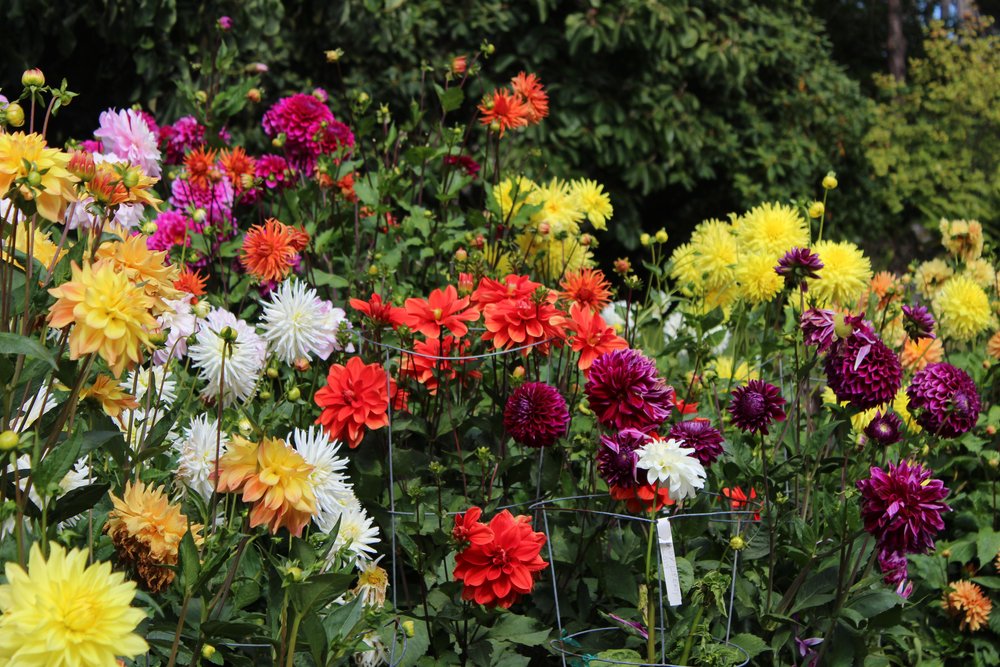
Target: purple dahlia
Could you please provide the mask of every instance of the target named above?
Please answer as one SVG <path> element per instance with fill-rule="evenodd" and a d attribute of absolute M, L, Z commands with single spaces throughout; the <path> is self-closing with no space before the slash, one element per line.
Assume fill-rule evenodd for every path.
<path fill-rule="evenodd" d="M 509 435 L 517 442 L 535 448 L 550 446 L 567 433 L 569 418 L 567 403 L 558 390 L 548 384 L 537 382 L 528 382 L 515 389 L 510 396 L 506 405 L 503 417 L 504 426 Z"/>
<path fill-rule="evenodd" d="M 884 551 L 905 553 L 925 553 L 934 548 L 934 535 L 944 527 L 942 513 L 951 509 L 942 500 L 950 493 L 941 480 L 931 479 L 931 471 L 914 462 L 902 461 L 897 465 L 889 464 L 887 472 L 876 466 L 870 469 L 871 478 L 856 482 L 861 494 L 861 516 L 866 530 L 875 537 L 878 545 Z"/>
<path fill-rule="evenodd" d="M 878 551 L 878 562 L 880 571 L 883 573 L 883 581 L 889 585 L 894 585 L 898 584 L 906 579 L 908 575 L 908 562 L 905 554 L 897 551 L 883 550 Z"/>
<path fill-rule="evenodd" d="M 605 353 L 597 357 L 589 370 L 584 389 L 590 406 L 594 411 L 600 424 L 617 429 L 634 428 L 644 432 L 650 431 L 661 425 L 670 415 L 673 406 L 674 390 L 659 376 L 654 362 L 634 349 L 621 349 Z"/>
<path fill-rule="evenodd" d="M 610 487 L 617 487 L 625 489 L 635 488 L 640 485 L 637 475 L 638 450 L 649 440 L 649 436 L 639 430 L 627 428 L 615 434 L 601 436 L 596 459 L 598 472 Z"/>
<path fill-rule="evenodd" d="M 910 411 L 915 414 L 916 422 L 931 434 L 946 438 L 954 438 L 972 429 L 978 420 L 981 404 L 975 383 L 966 372 L 948 363 L 942 362 L 930 364 L 914 376 L 907 390 Z"/>
<path fill-rule="evenodd" d="M 759 380 L 750 380 L 747 385 L 738 388 L 733 391 L 728 410 L 732 416 L 733 423 L 742 430 L 747 432 L 767 434 L 769 425 L 774 421 L 783 421 L 787 418 L 783 408 L 785 401 L 777 387 Z"/>
<path fill-rule="evenodd" d="M 708 466 L 716 461 L 723 452 L 723 435 L 712 426 L 708 420 L 702 419 L 696 419 L 677 423 L 672 426 L 668 434 L 668 438 L 681 441 L 683 447 L 695 449 L 695 456 L 703 466 Z"/>
<path fill-rule="evenodd" d="M 902 378 L 902 367 L 898 358 L 867 325 L 861 324 L 847 337 L 838 341 L 833 345 L 824 365 L 829 387 L 834 391 L 838 401 L 845 401 L 858 410 L 866 410 L 892 401 L 901 386 Z"/>
<path fill-rule="evenodd" d="M 814 253 L 807 248 L 793 247 L 780 258 L 775 270 L 777 274 L 785 278 L 786 287 L 793 286 L 801 286 L 802 291 L 806 291 L 805 279 L 819 279 L 818 271 L 824 266 L 818 255 Z"/>
<path fill-rule="evenodd" d="M 901 437 L 902 421 L 896 414 L 877 411 L 874 417 L 864 429 L 864 433 L 869 439 L 883 446 L 887 446 L 899 441 Z"/>
<path fill-rule="evenodd" d="M 902 311 L 904 316 L 903 321 L 904 329 L 910 339 L 915 340 L 922 338 L 935 338 L 934 329 L 935 321 L 933 316 L 925 306 L 916 306 L 902 305 Z"/>

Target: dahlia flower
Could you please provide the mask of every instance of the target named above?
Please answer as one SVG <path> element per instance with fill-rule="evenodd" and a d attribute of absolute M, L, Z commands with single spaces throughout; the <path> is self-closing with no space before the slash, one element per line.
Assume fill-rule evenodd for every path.
<path fill-rule="evenodd" d="M 819 279 L 818 271 L 824 267 L 820 257 L 807 248 L 799 247 L 793 247 L 780 258 L 777 265 L 774 269 L 776 273 L 784 278 L 786 287 L 801 287 L 804 292 L 806 288 L 805 279 Z"/>
<path fill-rule="evenodd" d="M 155 351 L 153 355 L 153 361 L 157 364 L 164 364 L 171 358 L 182 359 L 187 353 L 187 339 L 199 328 L 199 321 L 192 308 L 190 295 L 186 295 L 179 299 L 165 299 L 164 302 L 167 307 L 157 318 L 157 322 L 161 331 L 167 334 L 163 347 Z"/>
<path fill-rule="evenodd" d="M 462 599 L 490 607 L 499 606 L 507 609 L 522 595 L 530 593 L 534 585 L 534 575 L 549 565 L 538 556 L 546 538 L 544 534 L 532 530 L 530 518 L 526 516 L 515 517 L 506 509 L 494 516 L 488 525 L 493 537 L 489 543 L 481 544 L 471 543 L 456 555 L 454 577 L 463 583 Z"/>
<path fill-rule="evenodd" d="M 280 100 L 263 115 L 262 124 L 265 133 L 272 138 L 283 138 L 283 150 L 293 166 L 311 175 L 315 167 L 317 158 L 322 154 L 331 153 L 342 147 L 351 147 L 354 143 L 353 135 L 347 126 L 336 120 L 329 108 L 314 96 L 300 93 Z"/>
<path fill-rule="evenodd" d="M 604 353 L 595 360 L 589 371 L 584 389 L 591 407 L 602 425 L 617 429 L 632 428 L 647 432 L 660 426 L 670 415 L 675 391 L 660 378 L 654 362 L 632 348 Z"/>
<path fill-rule="evenodd" d="M 482 374 L 478 371 L 465 371 L 468 361 L 453 358 L 465 356 L 471 345 L 469 341 L 458 339 L 453 336 L 446 336 L 442 338 L 432 338 L 415 342 L 413 353 L 403 353 L 399 373 L 400 377 L 409 376 L 421 383 L 431 395 L 436 395 L 441 381 L 447 382 L 458 378 L 461 370 L 463 380 L 480 378 Z"/>
<path fill-rule="evenodd" d="M 696 494 L 696 490 L 704 487 L 706 471 L 697 458 L 693 448 L 683 447 L 681 441 L 673 439 L 650 438 L 638 451 L 637 468 L 645 470 L 649 484 L 667 486 L 671 499 L 677 501 L 687 498 L 693 498 Z"/>
<path fill-rule="evenodd" d="M 452 531 L 452 536 L 457 543 L 461 545 L 472 544 L 481 546 L 491 543 L 495 537 L 489 526 L 479 521 L 483 511 L 478 507 L 472 507 L 463 513 L 459 513 L 454 516 L 454 527 Z"/>
<path fill-rule="evenodd" d="M 566 323 L 573 334 L 569 341 L 572 350 L 579 353 L 578 368 L 585 371 L 589 369 L 597 357 L 607 352 L 628 347 L 627 342 L 615 333 L 613 328 L 607 325 L 600 314 L 576 303 L 572 303 L 570 310 L 570 316 Z"/>
<path fill-rule="evenodd" d="M 569 421 L 569 414 L 566 401 L 555 387 L 541 382 L 528 382 L 520 386 L 511 393 L 504 410 L 503 421 L 506 431 L 515 441 L 530 447 L 544 447 L 552 445 L 567 433 Z"/>
<path fill-rule="evenodd" d="M 984 245 L 983 228 L 981 222 L 974 220 L 950 220 L 941 219 L 939 225 L 939 229 L 942 235 L 942 244 L 952 255 L 966 262 L 977 260 L 982 254 Z"/>
<path fill-rule="evenodd" d="M 547 94 L 537 76 L 533 73 L 527 74 L 522 71 L 510 81 L 513 91 L 526 103 L 528 122 L 536 124 L 549 115 L 549 111 Z"/>
<path fill-rule="evenodd" d="M 255 176 L 262 181 L 263 186 L 270 190 L 291 187 L 293 174 L 292 170 L 285 159 L 277 155 L 267 154 L 258 158 L 255 171 Z"/>
<path fill-rule="evenodd" d="M 167 309 L 162 299 L 175 299 L 183 296 L 172 284 L 179 274 L 179 268 L 170 264 L 166 252 L 151 251 L 147 246 L 146 237 L 140 234 L 120 236 L 120 240 L 107 240 L 98 247 L 96 254 L 97 260 L 103 260 L 111 264 L 134 284 L 140 285 L 147 295 L 153 299 L 153 313 L 158 314 Z"/>
<path fill-rule="evenodd" d="M 263 370 L 266 354 L 266 342 L 245 322 L 226 310 L 215 308 L 204 319 L 188 352 L 194 367 L 199 370 L 199 376 L 206 384 L 201 393 L 205 399 L 221 400 L 227 407 L 237 401 L 243 402 L 249 399 Z M 224 338 L 235 332 L 235 339 L 231 342 Z"/>
<path fill-rule="evenodd" d="M 287 436 L 287 441 L 294 444 L 295 449 L 312 468 L 309 478 L 316 499 L 317 511 L 314 519 L 318 526 L 334 525 L 339 516 L 351 503 L 354 496 L 351 483 L 345 472 L 349 462 L 347 458 L 338 456 L 341 443 L 337 441 L 331 441 L 322 429 L 314 427 L 307 429 L 296 429 Z"/>
<path fill-rule="evenodd" d="M 211 419 L 206 415 L 198 415 L 192 419 L 181 435 L 174 437 L 171 443 L 178 456 L 178 462 L 175 477 L 184 487 L 193 491 L 207 501 L 215 489 L 215 485 L 212 479 L 215 472 L 216 455 L 221 456 L 227 452 L 229 437 L 224 431 L 220 432 L 217 420 Z"/>
<path fill-rule="evenodd" d="M 533 281 L 527 276 L 511 274 L 506 276 L 502 282 L 484 276 L 480 281 L 478 287 L 471 296 L 472 302 L 483 310 L 487 305 L 509 300 L 517 301 L 531 297 L 543 285 Z"/>
<path fill-rule="evenodd" d="M 234 189 L 227 179 L 221 179 L 204 188 L 198 187 L 185 178 L 177 178 L 171 184 L 171 196 L 169 202 L 174 209 L 183 211 L 193 218 L 197 212 L 199 221 L 204 213 L 204 222 L 193 222 L 191 226 L 192 231 L 201 232 L 209 225 L 229 232 L 234 228 L 232 209 L 234 204 Z"/>
<path fill-rule="evenodd" d="M 707 466 L 715 462 L 723 453 L 723 436 L 719 431 L 712 427 L 707 419 L 695 419 L 676 423 L 669 429 L 668 438 L 679 441 L 683 447 L 694 449 L 694 455 L 703 466 Z"/>
<path fill-rule="evenodd" d="M 526 126 L 528 122 L 531 111 L 527 104 L 517 95 L 502 89 L 496 89 L 477 107 L 481 115 L 480 122 L 484 125 L 495 127 L 501 138 L 506 130 Z"/>
<path fill-rule="evenodd" d="M 988 329 L 994 321 L 989 299 L 984 289 L 966 276 L 957 276 L 944 283 L 936 295 L 933 303 L 935 310 L 938 314 L 941 332 L 944 337 L 964 341 L 971 340 Z"/>
<path fill-rule="evenodd" d="M 106 667 L 116 664 L 116 656 L 134 658 L 147 652 L 149 648 L 145 640 L 133 631 L 146 617 L 144 610 L 130 606 L 135 596 L 135 584 L 125 580 L 124 573 L 112 572 L 109 562 L 96 562 L 88 566 L 88 551 L 75 549 L 68 551 L 58 543 L 50 543 L 48 559 L 43 556 L 38 542 L 31 545 L 27 571 L 12 561 L 6 564 L 6 584 L 0 585 L 0 660 L 10 665 L 72 665 L 76 667 Z"/>
<path fill-rule="evenodd" d="M 575 199 L 578 209 L 582 211 L 588 220 L 595 229 L 602 230 L 607 230 L 607 221 L 613 216 L 613 208 L 608 194 L 604 192 L 603 186 L 595 181 L 586 179 L 572 181 L 572 195 Z"/>
<path fill-rule="evenodd" d="M 331 304 L 320 298 L 315 290 L 298 280 L 291 280 L 283 283 L 270 293 L 268 301 L 263 304 L 262 321 L 262 335 L 279 361 L 291 365 L 297 358 L 327 357 L 336 344 L 338 326 L 332 326 L 331 316 L 336 314 Z"/>
<path fill-rule="evenodd" d="M 57 222 L 62 220 L 67 204 L 76 200 L 73 184 L 79 179 L 66 170 L 71 156 L 57 149 L 48 148 L 45 139 L 40 135 L 18 132 L 11 134 L 0 134 L 0 196 L 6 195 L 16 180 L 29 177 L 28 168 L 38 176 L 38 185 L 30 190 L 22 187 L 19 191 L 21 197 L 34 201 L 38 214 L 45 219 Z"/>
<path fill-rule="evenodd" d="M 293 228 L 271 217 L 264 225 L 254 225 L 245 235 L 240 258 L 241 264 L 252 275 L 262 281 L 281 281 L 288 275 L 298 257 Z"/>
<path fill-rule="evenodd" d="M 942 603 L 943 608 L 954 616 L 961 614 L 960 630 L 977 631 L 988 624 L 992 606 L 991 600 L 978 585 L 969 581 L 956 581 L 949 585 L 949 591 L 945 593 Z"/>
<path fill-rule="evenodd" d="M 978 420 L 981 404 L 977 388 L 971 377 L 964 371 L 950 364 L 942 362 L 928 365 L 925 369 L 915 374 L 906 392 L 909 399 L 909 410 L 916 415 L 916 422 L 930 433 L 942 438 L 955 438 L 972 429 Z"/>
<path fill-rule="evenodd" d="M 883 581 L 888 585 L 897 585 L 907 579 L 908 573 L 908 562 L 905 554 L 897 551 L 890 551 L 882 549 L 878 553 L 878 562 L 880 571 L 883 573 Z"/>
<path fill-rule="evenodd" d="M 903 305 L 902 310 L 904 317 L 903 325 L 908 337 L 914 340 L 924 338 L 935 339 L 934 329 L 935 325 L 935 321 L 933 316 L 925 306 L 917 306 Z"/>
<path fill-rule="evenodd" d="M 490 341 L 496 350 L 533 345 L 542 353 L 547 353 L 550 341 L 561 341 L 565 334 L 564 329 L 565 319 L 553 304 L 555 295 L 551 294 L 543 297 L 534 295 L 517 300 L 507 300 L 488 304 L 483 310 L 486 330 L 481 340 Z M 522 356 L 527 356 L 529 348 L 521 349 Z"/>
<path fill-rule="evenodd" d="M 420 333 L 429 338 L 438 338 L 442 328 L 446 328 L 456 337 L 463 337 L 468 331 L 467 322 L 474 322 L 480 317 L 476 308 L 469 308 L 470 297 L 459 298 L 455 286 L 449 285 L 443 290 L 439 288 L 432 291 L 427 299 L 419 298 L 409 298 L 405 300 L 403 323 L 415 332 Z"/>
<path fill-rule="evenodd" d="M 386 326 L 390 326 L 395 329 L 402 325 L 406 314 L 404 309 L 394 306 L 388 301 L 383 301 L 383 297 L 378 294 L 372 294 L 367 301 L 352 298 L 348 301 L 351 307 L 366 317 L 374 327 L 378 328 Z"/>
<path fill-rule="evenodd" d="M 782 407 L 786 401 L 780 394 L 778 387 L 759 380 L 750 380 L 747 385 L 736 388 L 732 393 L 732 397 L 728 409 L 734 424 L 743 431 L 754 433 L 768 434 L 768 426 L 774 421 L 784 421 L 787 417 Z"/>
<path fill-rule="evenodd" d="M 163 160 L 165 164 L 177 165 L 181 164 L 187 152 L 205 143 L 205 127 L 199 123 L 193 116 L 184 116 L 171 125 L 165 125 L 159 128 L 159 142 L 164 145 L 165 154 Z"/>
<path fill-rule="evenodd" d="M 765 203 L 752 209 L 739 218 L 734 226 L 737 238 L 742 248 L 751 253 L 768 255 L 775 259 L 795 247 L 807 247 L 809 243 L 809 230 L 806 221 L 793 207 L 781 204 Z"/>
<path fill-rule="evenodd" d="M 941 362 L 944 356 L 944 348 L 940 338 L 921 338 L 915 340 L 908 338 L 904 342 L 903 348 L 900 354 L 900 360 L 904 369 L 913 372 L 923 370 L 928 364 Z"/>
<path fill-rule="evenodd" d="M 346 441 L 351 448 L 356 448 L 361 442 L 366 431 L 382 428 L 388 424 L 388 402 L 390 394 L 395 394 L 395 381 L 387 382 L 385 370 L 378 363 L 366 364 L 358 357 L 351 357 L 345 365 L 333 364 L 328 371 L 327 384 L 316 392 L 314 399 L 322 411 L 315 423 L 322 425 L 331 439 Z"/>
<path fill-rule="evenodd" d="M 559 284 L 564 289 L 559 295 L 566 300 L 600 313 L 610 302 L 611 292 L 610 285 L 602 271 L 594 269 L 583 269 L 576 272 L 567 272 Z"/>
<path fill-rule="evenodd" d="M 332 556 L 345 549 L 348 556 L 355 564 L 370 559 L 376 552 L 372 545 L 376 544 L 380 541 L 378 528 L 372 519 L 356 500 L 343 510 L 338 517 L 340 524 L 330 555 Z M 320 529 L 329 532 L 333 530 L 334 524 L 324 527 L 320 525 Z"/>
<path fill-rule="evenodd" d="M 734 278 L 738 287 L 741 298 L 752 305 L 770 302 L 781 292 L 784 284 L 782 277 L 774 270 L 774 260 L 772 255 L 762 253 L 743 256 L 737 265 Z"/>
<path fill-rule="evenodd" d="M 896 465 L 890 463 L 887 471 L 877 466 L 870 469 L 871 478 L 857 481 L 857 487 L 861 493 L 861 516 L 866 530 L 875 537 L 880 549 L 903 553 L 926 553 L 934 548 L 934 535 L 945 526 L 941 514 L 951 508 L 942 502 L 949 492 L 941 480 L 931 479 L 931 471 L 914 462 L 902 461 Z"/>
<path fill-rule="evenodd" d="M 807 280 L 807 284 L 811 294 L 823 308 L 833 304 L 847 306 L 855 303 L 869 284 L 872 274 L 870 261 L 857 246 L 849 242 L 836 242 L 824 240 L 813 245 L 813 250 L 818 256 L 824 267 L 819 272 L 819 278 Z"/>
<path fill-rule="evenodd" d="M 855 409 L 865 410 L 890 402 L 900 387 L 902 380 L 902 367 L 898 358 L 868 326 L 860 325 L 848 336 L 836 342 L 824 362 L 824 368 L 829 386 L 835 393 L 838 401 L 846 401 Z"/>
<path fill-rule="evenodd" d="M 101 113 L 99 118 L 100 126 L 94 133 L 95 137 L 101 141 L 104 153 L 111 153 L 140 167 L 148 175 L 157 179 L 161 175 L 160 162 L 161 155 L 158 147 L 157 138 L 149 128 L 141 112 L 132 109 L 115 111 L 110 109 Z"/>
<path fill-rule="evenodd" d="M 902 421 L 897 414 L 889 412 L 884 413 L 877 411 L 872 419 L 864 428 L 864 432 L 867 437 L 878 444 L 884 446 L 890 445 L 901 440 Z"/>
<path fill-rule="evenodd" d="M 596 457 L 597 470 L 600 475 L 610 487 L 617 487 L 622 489 L 633 488 L 639 484 L 637 469 L 638 451 L 646 442 L 651 437 L 639 430 L 629 428 L 625 428 L 613 434 L 601 436 Z"/>

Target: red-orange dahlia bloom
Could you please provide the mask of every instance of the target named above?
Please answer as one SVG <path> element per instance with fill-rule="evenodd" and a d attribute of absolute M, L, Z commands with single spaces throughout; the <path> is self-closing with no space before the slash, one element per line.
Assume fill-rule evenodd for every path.
<path fill-rule="evenodd" d="M 472 295 L 472 302 L 480 308 L 484 308 L 488 304 L 509 300 L 517 300 L 530 297 L 542 285 L 525 276 L 510 274 L 502 282 L 486 277 L 482 278 L 478 287 Z"/>
<path fill-rule="evenodd" d="M 292 228 L 271 217 L 264 225 L 255 225 L 246 234 L 242 248 L 241 263 L 249 273 L 261 280 L 280 281 L 286 277 L 290 271 L 296 256 L 296 233 Z"/>
<path fill-rule="evenodd" d="M 486 545 L 493 541 L 494 537 L 493 533 L 489 526 L 480 522 L 482 511 L 479 507 L 471 507 L 464 513 L 456 514 L 454 518 L 454 527 L 452 533 L 453 538 L 460 544 Z"/>
<path fill-rule="evenodd" d="M 351 448 L 356 448 L 360 443 L 366 431 L 380 429 L 388 424 L 388 395 L 396 392 L 395 380 L 387 385 L 385 370 L 378 363 L 366 364 L 358 357 L 351 357 L 346 365 L 334 364 L 329 369 L 326 385 L 317 391 L 314 397 L 316 404 L 323 409 L 315 423 L 321 424 L 331 438 L 347 442 Z"/>
<path fill-rule="evenodd" d="M 406 313 L 404 309 L 394 306 L 389 301 L 383 301 L 382 296 L 378 294 L 372 294 L 367 301 L 355 298 L 349 300 L 350 306 L 367 317 L 376 327 L 391 326 L 394 330 L 403 324 Z"/>
<path fill-rule="evenodd" d="M 192 295 L 191 303 L 198 303 L 198 297 L 206 294 L 205 288 L 207 277 L 202 275 L 198 270 L 192 271 L 189 269 L 184 269 L 173 283 L 174 288 Z"/>
<path fill-rule="evenodd" d="M 610 486 L 609 493 L 613 499 L 625 501 L 628 511 L 636 514 L 640 513 L 647 514 L 653 509 L 654 497 L 656 497 L 656 511 L 660 511 L 663 507 L 672 505 L 676 502 L 670 497 L 668 487 L 655 487 L 646 482 L 634 487 L 628 487 Z"/>
<path fill-rule="evenodd" d="M 568 272 L 560 283 L 564 291 L 559 295 L 565 299 L 598 312 L 602 311 L 608 304 L 611 296 L 610 285 L 602 271 L 593 269 L 583 269 L 576 272 Z"/>
<path fill-rule="evenodd" d="M 589 369 L 597 357 L 606 352 L 629 347 L 627 342 L 615 333 L 612 327 L 608 326 L 598 313 L 574 302 L 570 309 L 570 318 L 567 324 L 569 329 L 573 331 L 573 335 L 570 339 L 570 344 L 573 350 L 580 353 L 578 368 L 582 370 Z"/>
<path fill-rule="evenodd" d="M 413 330 L 431 338 L 439 337 L 442 327 L 459 337 L 464 336 L 468 330 L 466 323 L 479 319 L 479 311 L 474 308 L 466 310 L 471 302 L 469 297 L 459 298 L 455 286 L 449 285 L 444 290 L 434 289 L 426 300 L 421 298 L 408 298 L 404 305 L 405 314 L 403 322 Z"/>
<path fill-rule="evenodd" d="M 741 487 L 726 488 L 721 489 L 722 495 L 729 500 L 729 504 L 731 509 L 739 511 L 743 511 L 751 509 L 756 510 L 760 507 L 760 502 L 751 502 L 757 499 L 756 490 L 751 487 L 749 496 L 745 493 Z M 760 520 L 760 514 L 755 512 L 754 518 L 755 522 Z"/>
<path fill-rule="evenodd" d="M 507 510 L 503 510 L 490 521 L 488 528 L 492 533 L 492 540 L 483 544 L 473 542 L 456 556 L 455 579 L 464 582 L 462 598 L 490 607 L 499 606 L 508 609 L 521 595 L 530 593 L 533 589 L 535 574 L 549 565 L 539 557 L 546 538 L 543 533 L 533 531 L 528 516 L 515 517 Z"/>
<path fill-rule="evenodd" d="M 434 338 L 416 342 L 414 346 L 414 354 L 404 354 L 400 370 L 400 376 L 411 376 L 426 387 L 431 395 L 435 395 L 442 380 L 449 381 L 459 377 L 459 372 L 468 362 L 432 358 L 464 356 L 471 344 L 449 335 L 443 339 Z M 463 372 L 463 379 L 479 379 L 481 375 L 480 371 Z"/>
<path fill-rule="evenodd" d="M 216 151 L 203 146 L 188 153 L 184 158 L 184 164 L 188 173 L 188 179 L 191 185 L 199 189 L 207 189 L 216 178 L 217 172 L 213 173 L 216 161 Z"/>
<path fill-rule="evenodd" d="M 219 157 L 219 164 L 234 188 L 238 193 L 244 189 L 244 181 L 254 178 L 256 171 L 256 160 L 249 156 L 242 147 L 236 147 L 231 150 L 227 149 L 222 150 Z"/>
<path fill-rule="evenodd" d="M 486 332 L 482 336 L 483 340 L 491 341 L 495 349 L 506 349 L 517 346 L 534 345 L 541 353 L 547 353 L 551 341 L 561 342 L 565 336 L 564 328 L 565 322 L 563 315 L 554 305 L 556 297 L 554 292 L 545 297 L 535 296 L 489 304 L 484 310 Z M 521 351 L 522 355 L 527 355 L 528 347 Z"/>
<path fill-rule="evenodd" d="M 549 111 L 547 94 L 538 78 L 534 73 L 528 74 L 522 71 L 515 77 L 511 81 L 512 88 L 523 100 L 528 109 L 528 122 L 537 123 L 548 116 Z"/>
<path fill-rule="evenodd" d="M 496 124 L 500 137 L 508 129 L 526 126 L 532 111 L 526 102 L 516 94 L 502 89 L 496 89 L 478 108 L 482 115 L 480 121 L 484 125 Z"/>

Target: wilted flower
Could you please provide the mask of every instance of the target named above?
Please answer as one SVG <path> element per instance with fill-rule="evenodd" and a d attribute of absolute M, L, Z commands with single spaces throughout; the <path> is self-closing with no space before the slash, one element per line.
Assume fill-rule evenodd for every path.
<path fill-rule="evenodd" d="M 917 306 L 903 305 L 902 310 L 904 317 L 903 323 L 904 329 L 909 337 L 914 340 L 922 338 L 935 338 L 934 330 L 935 322 L 933 316 L 925 306 Z"/>

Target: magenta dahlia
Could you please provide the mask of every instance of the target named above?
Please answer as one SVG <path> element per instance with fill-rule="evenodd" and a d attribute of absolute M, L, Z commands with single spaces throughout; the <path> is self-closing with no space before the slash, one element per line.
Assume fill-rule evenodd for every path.
<path fill-rule="evenodd" d="M 880 445 L 887 446 L 899 441 L 901 438 L 902 420 L 894 413 L 884 413 L 877 411 L 874 417 L 864 429 L 865 435 L 871 440 Z"/>
<path fill-rule="evenodd" d="M 786 417 L 783 407 L 786 401 L 781 395 L 778 387 L 759 380 L 750 380 L 747 385 L 736 388 L 732 393 L 732 397 L 728 409 L 732 417 L 733 423 L 742 430 L 747 432 L 768 434 L 768 426 L 774 421 L 784 421 Z"/>
<path fill-rule="evenodd" d="M 616 487 L 624 489 L 637 488 L 640 484 L 637 474 L 638 451 L 649 439 L 648 435 L 636 429 L 626 428 L 614 434 L 601 436 L 596 459 L 598 472 L 610 487 Z"/>
<path fill-rule="evenodd" d="M 311 175 L 319 155 L 333 152 L 341 146 L 352 146 L 355 139 L 347 126 L 336 120 L 328 107 L 314 96 L 300 93 L 279 100 L 263 115 L 262 126 L 267 135 L 280 141 L 287 157 L 293 166 Z"/>
<path fill-rule="evenodd" d="M 673 425 L 668 434 L 668 438 L 681 441 L 683 447 L 695 449 L 695 456 L 703 466 L 707 466 L 715 462 L 723 452 L 723 435 L 711 425 L 707 419 L 694 419 L 692 420 L 679 422 Z"/>
<path fill-rule="evenodd" d="M 902 378 L 902 367 L 898 358 L 867 325 L 861 324 L 850 335 L 834 343 L 824 365 L 829 387 L 834 391 L 838 401 L 845 401 L 858 410 L 866 410 L 892 401 L 901 386 Z"/>
<path fill-rule="evenodd" d="M 620 349 L 604 353 L 596 358 L 589 370 L 584 390 L 600 424 L 618 429 L 634 428 L 647 433 L 663 423 L 671 414 L 675 392 L 659 375 L 654 362 L 634 349 Z"/>
<path fill-rule="evenodd" d="M 147 238 L 147 246 L 150 250 L 159 251 L 168 251 L 178 246 L 190 246 L 191 242 L 188 232 L 191 227 L 191 222 L 183 212 L 175 209 L 171 209 L 161 212 L 154 221 L 157 226 L 156 232 Z"/>
<path fill-rule="evenodd" d="M 805 344 L 817 347 L 819 352 L 824 352 L 830 348 L 835 340 L 836 328 L 834 311 L 823 309 L 812 308 L 804 312 L 800 319 L 800 327 L 803 331 Z"/>
<path fill-rule="evenodd" d="M 818 271 L 825 267 L 818 255 L 814 253 L 807 248 L 793 247 L 780 258 L 775 269 L 776 273 L 785 278 L 786 287 L 801 286 L 802 291 L 806 291 L 805 279 L 819 279 Z"/>
<path fill-rule="evenodd" d="M 887 472 L 876 466 L 870 469 L 871 478 L 856 482 L 861 494 L 861 516 L 866 530 L 875 537 L 878 545 L 884 551 L 907 553 L 926 553 L 934 547 L 934 535 L 944 527 L 942 513 L 951 509 L 942 500 L 950 493 L 941 480 L 931 479 L 931 471 L 914 462 L 902 461 L 897 465 L 889 464 Z"/>
<path fill-rule="evenodd" d="M 902 305 L 902 311 L 904 316 L 903 321 L 904 329 L 910 339 L 915 340 L 922 338 L 935 338 L 934 330 L 935 320 L 933 316 L 925 306 L 916 306 Z"/>
<path fill-rule="evenodd" d="M 174 165 L 179 165 L 183 163 L 185 155 L 190 151 L 204 144 L 206 128 L 202 125 L 192 116 L 184 116 L 171 125 L 160 126 L 158 133 L 158 140 L 163 150 L 165 164 Z"/>
<path fill-rule="evenodd" d="M 287 161 L 280 155 L 266 154 L 257 159 L 255 171 L 255 176 L 263 181 L 263 186 L 269 189 L 280 189 L 291 187 L 291 169 Z"/>
<path fill-rule="evenodd" d="M 981 404 L 976 385 L 970 376 L 964 371 L 948 363 L 942 362 L 930 364 L 921 371 L 915 374 L 907 390 L 910 411 L 915 414 L 916 421 L 927 431 L 940 437 L 954 438 L 972 429 L 978 420 Z"/>
<path fill-rule="evenodd" d="M 504 427 L 510 436 L 517 442 L 532 447 L 543 447 L 552 445 L 568 431 L 569 415 L 566 401 L 556 388 L 542 382 L 528 382 L 515 389 L 510 396 L 506 405 L 503 418 Z"/>

